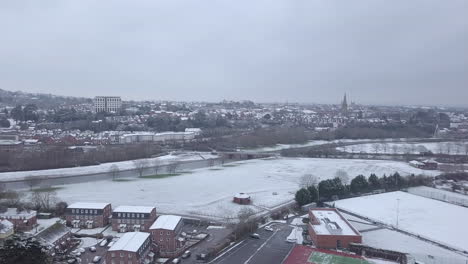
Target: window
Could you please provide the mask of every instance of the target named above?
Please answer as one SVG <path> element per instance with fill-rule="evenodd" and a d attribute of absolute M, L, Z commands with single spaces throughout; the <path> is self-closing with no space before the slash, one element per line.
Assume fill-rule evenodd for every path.
<path fill-rule="evenodd" d="M 86 214 L 88 214 L 88 210 L 86 208 L 85 213 Z"/>
<path fill-rule="evenodd" d="M 73 212 L 71 213 L 75 213 L 75 209 L 70 210 Z"/>
<path fill-rule="evenodd" d="M 111 255 L 112 258 L 116 257 L 115 256 L 115 252 L 112 252 Z"/>
<path fill-rule="evenodd" d="M 120 213 L 117 214 L 119 218 L 121 215 Z"/>
<path fill-rule="evenodd" d="M 169 241 L 169 238 L 166 238 L 166 241 Z"/>
<path fill-rule="evenodd" d="M 160 231 L 160 235 L 163 235 L 163 231 Z"/>
<path fill-rule="evenodd" d="M 164 241 L 163 240 L 163 238 L 160 238 L 160 242 Z"/>
<path fill-rule="evenodd" d="M 168 231 L 166 234 L 169 236 L 171 233 Z"/>
<path fill-rule="evenodd" d="M 120 255 L 120 257 L 124 257 L 125 255 L 125 253 L 121 252 Z"/>

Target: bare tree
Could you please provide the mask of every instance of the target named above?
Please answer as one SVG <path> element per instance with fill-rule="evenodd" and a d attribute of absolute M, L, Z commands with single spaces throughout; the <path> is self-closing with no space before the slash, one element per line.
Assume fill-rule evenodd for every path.
<path fill-rule="evenodd" d="M 161 167 L 161 161 L 157 159 L 153 160 L 153 168 L 155 175 L 157 175 Z"/>
<path fill-rule="evenodd" d="M 376 143 L 374 144 L 372 144 L 372 148 L 373 148 L 375 154 L 379 154 L 377 153 L 379 152 L 381 148 L 379 147 L 381 147 L 380 144 Z"/>
<path fill-rule="evenodd" d="M 208 159 L 208 165 L 209 167 L 213 167 L 215 164 L 215 160 L 213 159 Z"/>
<path fill-rule="evenodd" d="M 452 146 L 452 144 L 450 143 L 446 143 L 446 154 L 451 154 Z"/>
<path fill-rule="evenodd" d="M 385 144 L 382 144 L 383 151 L 386 155 L 387 153 L 387 151 L 389 147 L 387 143 L 383 143 Z"/>
<path fill-rule="evenodd" d="M 29 176 L 25 177 L 25 182 L 30 188 L 30 190 L 34 189 L 32 188 L 39 185 L 42 181 L 42 179 L 36 176 Z"/>
<path fill-rule="evenodd" d="M 109 168 L 109 172 L 112 176 L 113 181 L 114 180 L 116 179 L 119 172 L 120 171 L 118 166 L 115 164 L 114 164 Z"/>
<path fill-rule="evenodd" d="M 168 172 L 172 174 L 174 174 L 177 170 L 180 165 L 180 163 L 178 162 L 174 162 L 168 165 Z"/>
<path fill-rule="evenodd" d="M 301 177 L 300 182 L 300 186 L 306 188 L 312 186 L 314 186 L 318 184 L 318 180 L 317 177 L 312 174 L 305 174 Z"/>
<path fill-rule="evenodd" d="M 392 148 L 393 154 L 398 154 L 398 145 L 394 144 L 393 143 Z"/>
<path fill-rule="evenodd" d="M 138 172 L 140 177 L 142 177 L 144 171 L 148 166 L 148 160 L 144 159 L 140 159 L 138 160 L 134 160 L 133 163 L 135 167 L 135 168 Z"/>
<path fill-rule="evenodd" d="M 440 143 L 437 143 L 437 147 L 438 151 L 439 154 L 443 154 L 443 147 L 444 147 L 442 142 L 438 142 Z"/>
<path fill-rule="evenodd" d="M 348 184 L 349 180 L 349 177 L 347 172 L 341 169 L 339 170 L 337 170 L 335 174 L 335 177 L 340 179 L 343 184 Z"/>
<path fill-rule="evenodd" d="M 31 202 L 37 210 L 41 210 L 40 209 L 44 210 L 49 211 L 55 208 L 56 207 L 54 207 L 57 201 L 56 192 L 54 191 L 44 191 L 42 192 L 34 192 L 31 196 Z"/>

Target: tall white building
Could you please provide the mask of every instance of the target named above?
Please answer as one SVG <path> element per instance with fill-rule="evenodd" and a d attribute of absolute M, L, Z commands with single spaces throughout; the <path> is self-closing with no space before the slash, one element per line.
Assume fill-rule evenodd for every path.
<path fill-rule="evenodd" d="M 121 98 L 116 96 L 96 96 L 94 99 L 94 108 L 95 112 L 117 112 L 121 109 L 122 103 Z"/>

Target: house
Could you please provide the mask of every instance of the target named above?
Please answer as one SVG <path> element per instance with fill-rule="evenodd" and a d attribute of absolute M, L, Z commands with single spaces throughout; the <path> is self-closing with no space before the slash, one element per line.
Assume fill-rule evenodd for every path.
<path fill-rule="evenodd" d="M 0 220 L 4 220 L 5 219 L 9 221 L 14 225 L 14 229 L 20 231 L 29 231 L 34 228 L 33 227 L 37 225 L 37 212 L 33 210 L 22 210 L 15 208 L 7 208 L 7 210 L 3 212 L 0 212 Z"/>
<path fill-rule="evenodd" d="M 0 220 L 0 240 L 3 239 L 5 239 L 14 234 L 14 224 L 7 220 Z"/>
<path fill-rule="evenodd" d="M 162 257 L 174 257 L 180 254 L 184 249 L 185 243 L 185 239 L 179 236 L 183 223 L 181 216 L 169 215 L 160 215 L 150 228 L 150 232 L 152 237 L 154 252 L 158 251 Z"/>
<path fill-rule="evenodd" d="M 87 228 L 92 228 L 103 227 L 109 224 L 109 219 L 111 215 L 111 203 L 93 203 L 79 202 L 69 205 L 66 211 L 66 222 L 68 226 L 72 226 L 76 228 L 86 227 Z"/>
<path fill-rule="evenodd" d="M 155 207 L 137 206 L 119 206 L 113 210 L 111 221 L 113 231 L 124 232 L 133 231 L 137 232 L 142 231 L 148 231 L 151 225 L 153 224 L 157 217 Z"/>
<path fill-rule="evenodd" d="M 317 248 L 333 249 L 348 248 L 350 243 L 362 243 L 362 236 L 339 212 L 339 211 L 333 208 L 315 208 L 309 210 L 309 219 L 310 219 L 308 231 L 311 238 Z"/>
<path fill-rule="evenodd" d="M 63 224 L 58 222 L 36 234 L 36 238 L 48 245 L 52 252 L 57 253 L 64 253 L 70 248 L 71 244 L 71 231 Z"/>
<path fill-rule="evenodd" d="M 123 235 L 120 239 L 111 246 L 106 254 L 106 264 L 144 264 L 153 262 L 154 255 L 151 251 L 151 237 L 149 233 L 141 232 L 128 232 Z"/>

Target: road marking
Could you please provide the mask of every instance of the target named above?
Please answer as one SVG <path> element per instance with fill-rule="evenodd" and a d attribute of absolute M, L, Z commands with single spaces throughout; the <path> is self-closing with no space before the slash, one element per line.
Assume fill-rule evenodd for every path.
<path fill-rule="evenodd" d="M 272 236 L 271 236 L 257 249 L 255 253 L 250 256 L 249 259 L 248 259 L 243 263 L 245 264 L 249 263 L 250 260 L 265 246 L 271 238 L 273 238 L 278 231 L 279 230 L 277 230 L 273 232 Z"/>

